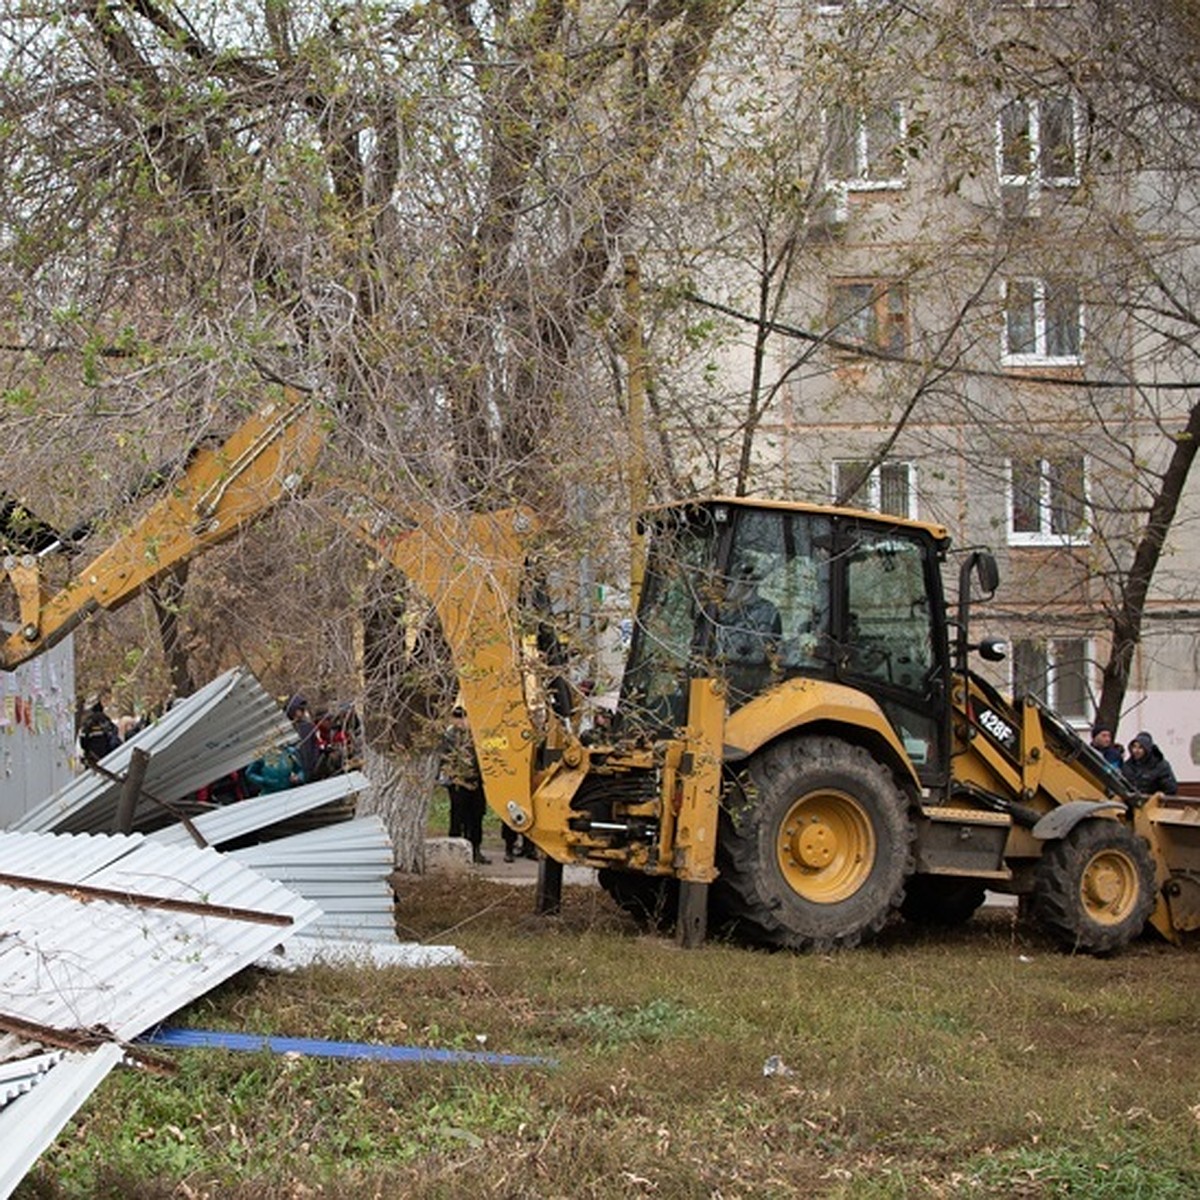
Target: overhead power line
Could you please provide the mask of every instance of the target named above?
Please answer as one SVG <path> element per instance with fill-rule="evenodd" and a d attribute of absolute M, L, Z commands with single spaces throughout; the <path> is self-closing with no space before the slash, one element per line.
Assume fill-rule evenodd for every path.
<path fill-rule="evenodd" d="M 858 342 L 842 340 L 827 334 L 817 333 L 775 320 L 764 320 L 691 291 L 684 291 L 681 296 L 689 302 L 726 316 L 752 327 L 810 343 L 853 354 L 857 357 L 936 370 L 942 374 L 1052 386 L 1090 390 L 1131 388 L 1164 391 L 1187 391 L 1196 389 L 1200 384 L 1176 380 L 1149 382 L 1138 380 L 1108 380 L 1035 374 L 1022 370 L 1018 373 L 930 361 L 866 346 Z"/>

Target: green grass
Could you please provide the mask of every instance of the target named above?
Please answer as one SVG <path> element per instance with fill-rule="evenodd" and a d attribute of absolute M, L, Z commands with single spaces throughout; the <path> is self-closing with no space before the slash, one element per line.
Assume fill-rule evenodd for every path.
<path fill-rule="evenodd" d="M 426 821 L 426 831 L 428 837 L 443 837 L 447 835 L 449 824 L 449 797 L 446 789 L 441 786 L 436 786 L 433 791 L 428 810 Z"/>
<path fill-rule="evenodd" d="M 398 917 L 406 935 L 441 941 L 446 929 L 479 966 L 416 972 L 314 969 L 286 977 L 246 971 L 181 1014 L 180 1023 L 260 1032 L 492 1050 L 554 1058 L 551 1068 L 438 1067 L 241 1055 L 204 1050 L 176 1053 L 173 1079 L 126 1070 L 111 1075 L 18 1189 L 17 1197 L 551 1197 L 807 1197 L 872 1200 L 999 1197 L 1178 1198 L 1200 1194 L 1200 1015 L 1195 954 L 1147 941 L 1111 961 L 1064 956 L 1008 915 L 986 915 L 958 932 L 936 936 L 899 925 L 872 947 L 830 956 L 773 955 L 715 943 L 693 952 L 635 930 L 597 888 L 567 889 L 562 918 L 535 918 L 531 891 L 472 879 L 404 881 Z M 763 1063 L 774 1054 L 786 1069 L 764 1077 Z"/>

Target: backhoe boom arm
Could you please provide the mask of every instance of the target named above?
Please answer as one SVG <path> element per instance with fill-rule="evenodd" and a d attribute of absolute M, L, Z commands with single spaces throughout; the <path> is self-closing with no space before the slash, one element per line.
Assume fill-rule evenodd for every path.
<path fill-rule="evenodd" d="M 93 611 L 117 609 L 167 572 L 227 538 L 263 515 L 299 483 L 302 474 L 316 462 L 322 442 L 316 414 L 307 397 L 292 389 L 285 389 L 280 397 L 265 402 L 217 449 L 202 449 L 193 456 L 185 472 L 147 512 L 55 594 L 46 589 L 40 560 L 34 554 L 15 554 L 4 557 L 3 568 L 17 595 L 20 627 L 0 644 L 0 669 L 11 670 L 61 641 Z"/>

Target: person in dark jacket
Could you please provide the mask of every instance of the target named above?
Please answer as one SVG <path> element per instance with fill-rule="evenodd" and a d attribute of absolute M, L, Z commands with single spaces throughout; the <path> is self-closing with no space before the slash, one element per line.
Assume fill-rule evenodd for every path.
<path fill-rule="evenodd" d="M 303 695 L 295 694 L 288 700 L 285 710 L 286 716 L 292 721 L 296 734 L 296 747 L 303 772 L 305 782 L 310 782 L 324 777 L 322 757 L 322 748 L 318 728 L 311 716 L 307 699 Z"/>
<path fill-rule="evenodd" d="M 1104 760 L 1112 766 L 1119 769 L 1123 765 L 1124 757 L 1123 748 L 1114 741 L 1112 730 L 1105 726 L 1098 725 L 1093 728 L 1091 746 Z"/>
<path fill-rule="evenodd" d="M 105 711 L 102 700 L 95 698 L 88 701 L 86 713 L 80 724 L 78 737 L 79 745 L 86 763 L 91 764 L 99 761 L 121 745 L 121 739 L 116 725 Z"/>
<path fill-rule="evenodd" d="M 442 743 L 442 762 L 440 775 L 447 789 L 450 805 L 449 837 L 464 837 L 471 845 L 474 864 L 487 865 L 491 862 L 482 852 L 483 820 L 486 804 L 480 768 L 463 708 L 457 706 L 453 711 L 451 724 L 446 731 Z"/>
<path fill-rule="evenodd" d="M 1145 795 L 1161 792 L 1172 795 L 1177 792 L 1177 782 L 1171 767 L 1149 733 L 1144 731 L 1138 733 L 1129 743 L 1128 756 L 1121 769 L 1128 783 L 1139 793 Z"/>

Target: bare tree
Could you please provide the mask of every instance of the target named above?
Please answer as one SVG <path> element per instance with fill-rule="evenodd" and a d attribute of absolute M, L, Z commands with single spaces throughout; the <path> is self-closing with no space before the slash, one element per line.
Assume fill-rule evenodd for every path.
<path fill-rule="evenodd" d="M 21 463 L 22 488 L 65 510 L 60 467 L 69 446 L 103 468 L 94 479 L 72 484 L 74 504 L 104 508 L 117 528 L 122 482 L 140 465 L 226 429 L 264 377 L 309 385 L 329 411 L 329 468 L 400 499 L 484 506 L 523 498 L 554 519 L 568 512 L 573 488 L 603 475 L 608 443 L 623 440 L 588 392 L 596 316 L 619 275 L 619 255 L 655 163 L 679 135 L 681 113 L 737 0 L 666 0 L 626 6 L 539 0 L 520 5 L 447 2 L 394 10 L 308 2 L 175 7 L 151 2 L 72 6 L 3 5 L 0 104 L 8 132 L 0 149 L 0 254 L 14 414 L 27 425 L 34 454 Z M 355 599 L 362 557 L 340 542 L 309 535 L 327 578 L 343 585 L 342 606 Z M 257 531 L 213 563 L 225 565 L 274 543 Z M 164 610 L 170 626 L 206 618 L 177 596 Z M 197 564 L 188 585 L 216 597 L 215 565 Z M 291 574 L 324 602 L 333 589 L 299 566 Z M 204 658 L 224 636 L 194 642 Z M 280 603 L 296 588 L 270 589 Z"/>

